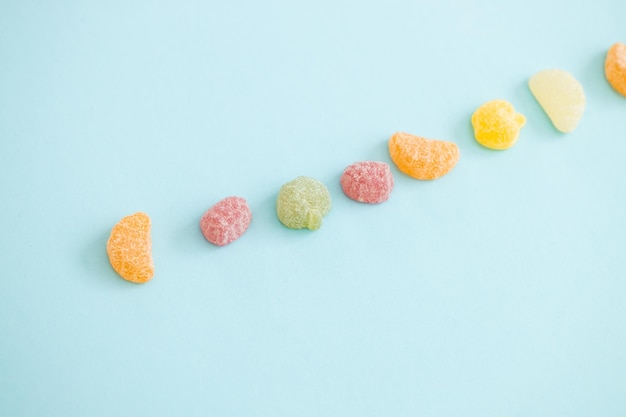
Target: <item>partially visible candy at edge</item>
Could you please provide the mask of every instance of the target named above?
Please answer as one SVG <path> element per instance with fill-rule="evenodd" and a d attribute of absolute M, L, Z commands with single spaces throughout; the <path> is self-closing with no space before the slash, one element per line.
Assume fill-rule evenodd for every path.
<path fill-rule="evenodd" d="M 616 43 L 608 50 L 605 62 L 605 75 L 609 83 L 617 92 L 626 97 L 626 45 L 621 43 Z"/>

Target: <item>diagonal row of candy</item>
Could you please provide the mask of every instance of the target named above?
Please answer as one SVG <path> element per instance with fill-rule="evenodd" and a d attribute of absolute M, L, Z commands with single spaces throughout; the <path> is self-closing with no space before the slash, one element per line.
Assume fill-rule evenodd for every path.
<path fill-rule="evenodd" d="M 145 283 L 154 276 L 154 267 L 151 249 L 150 220 L 147 214 L 139 212 L 124 218 L 113 227 L 107 245 L 107 251 L 112 268 L 125 280 L 135 283 Z M 460 160 L 460 151 L 455 143 L 443 140 L 429 139 L 407 133 L 397 132 L 388 141 L 389 156 L 400 172 L 418 180 L 434 180 L 448 174 Z M 571 132 L 576 128 L 584 113 L 586 100 L 582 85 L 568 72 L 558 69 L 548 69 L 533 75 L 528 82 L 530 90 L 557 130 L 566 133 Z M 326 186 L 314 178 L 301 176 L 281 186 L 276 201 L 276 213 L 280 222 L 288 228 L 316 230 L 321 227 L 323 218 L 331 209 L 331 196 Z M 476 141 L 486 148 L 504 150 L 513 146 L 518 139 L 520 130 L 526 123 L 525 116 L 516 112 L 509 102 L 502 100 L 493 100 L 482 105 L 473 113 L 471 120 Z M 347 166 L 340 178 L 340 184 L 346 196 L 360 203 L 379 204 L 388 200 L 394 186 L 394 179 L 388 163 L 374 161 L 361 161 Z M 200 219 L 200 228 L 206 240 L 217 246 L 228 245 L 243 235 L 252 221 L 252 211 L 244 198 L 232 196 L 223 199 L 208 209 Z M 617 92 L 626 97 L 626 45 L 617 43 L 608 50 L 605 62 L 605 76 L 609 83 Z"/>

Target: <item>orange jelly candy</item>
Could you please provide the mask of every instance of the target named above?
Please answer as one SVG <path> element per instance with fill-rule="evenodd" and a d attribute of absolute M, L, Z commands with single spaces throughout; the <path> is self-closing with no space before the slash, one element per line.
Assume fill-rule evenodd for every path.
<path fill-rule="evenodd" d="M 608 51 L 605 62 L 605 76 L 613 88 L 622 95 L 626 97 L 626 45 L 621 43 L 615 43 Z"/>
<path fill-rule="evenodd" d="M 148 215 L 139 211 L 138 213 L 125 217 L 113 227 L 107 245 L 107 253 L 111 264 L 114 270 L 123 278 L 128 281 L 135 283 L 144 283 L 150 280 L 154 274 L 154 266 L 151 252 L 150 219 Z"/>
<path fill-rule="evenodd" d="M 388 145 L 391 158 L 400 171 L 414 178 L 422 180 L 431 180 L 436 179 L 448 173 L 456 164 L 460 157 L 459 147 L 455 143 L 440 140 L 428 139 L 407 133 L 397 132 L 390 139 Z"/>

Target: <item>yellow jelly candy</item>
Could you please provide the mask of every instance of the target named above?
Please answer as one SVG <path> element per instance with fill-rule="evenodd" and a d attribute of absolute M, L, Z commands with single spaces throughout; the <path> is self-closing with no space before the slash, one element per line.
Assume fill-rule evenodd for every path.
<path fill-rule="evenodd" d="M 586 99 L 582 86 L 572 75 L 565 71 L 557 69 L 550 69 L 541 71 L 530 78 L 529 83 L 529 87 L 531 91 L 552 122 L 556 129 L 565 133 L 572 132 L 578 124 L 584 112 Z"/>
<path fill-rule="evenodd" d="M 298 229 L 307 228 L 310 230 L 315 230 L 319 229 L 322 223 L 322 218 L 331 210 L 331 200 L 329 191 L 323 183 L 311 177 L 301 176 L 283 185 L 279 191 L 276 202 L 276 210 L 279 220 L 287 227 L 293 229 Z"/>
<path fill-rule="evenodd" d="M 613 88 L 622 95 L 626 97 L 626 45 L 621 43 L 615 43 L 608 51 L 605 62 L 605 76 Z"/>
<path fill-rule="evenodd" d="M 454 143 L 441 140 L 429 139 L 406 133 L 400 132 L 396 132 L 390 139 L 388 143 L 388 147 L 391 158 L 400 171 L 414 178 L 422 180 L 431 180 L 436 179 L 448 173 L 456 164 L 460 157 L 458 146 Z"/>
<path fill-rule="evenodd" d="M 514 108 L 509 102 L 502 100 L 494 100 L 484 104 L 477 109 L 472 116 L 471 120 L 474 131 L 475 139 L 482 145 L 490 149 L 503 150 L 512 147 L 516 142 L 518 138 L 520 129 L 525 125 L 526 120 L 524 115 L 515 112 Z"/>
<path fill-rule="evenodd" d="M 144 213 L 139 212 L 132 215 L 125 217 L 113 227 L 107 245 L 107 251 L 111 265 L 116 272 L 123 278 L 128 281 L 135 283 L 144 283 L 150 280 L 154 274 L 154 269 L 151 251 L 150 222 L 150 218 Z"/>

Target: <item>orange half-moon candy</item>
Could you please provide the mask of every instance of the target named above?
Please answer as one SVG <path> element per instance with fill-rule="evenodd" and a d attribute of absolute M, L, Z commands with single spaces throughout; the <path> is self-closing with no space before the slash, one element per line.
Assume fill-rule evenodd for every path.
<path fill-rule="evenodd" d="M 406 133 L 401 132 L 397 132 L 390 139 L 388 145 L 391 158 L 400 171 L 414 178 L 422 180 L 431 180 L 439 178 L 452 170 L 460 158 L 460 152 L 458 146 L 454 143 L 441 140 L 429 139 Z"/>
<path fill-rule="evenodd" d="M 113 227 L 107 245 L 107 253 L 111 264 L 114 270 L 123 278 L 128 281 L 135 283 L 144 283 L 150 280 L 154 274 L 154 268 L 151 250 L 151 241 L 150 230 L 151 224 L 149 216 L 141 211 L 132 215 L 125 217 Z"/>

